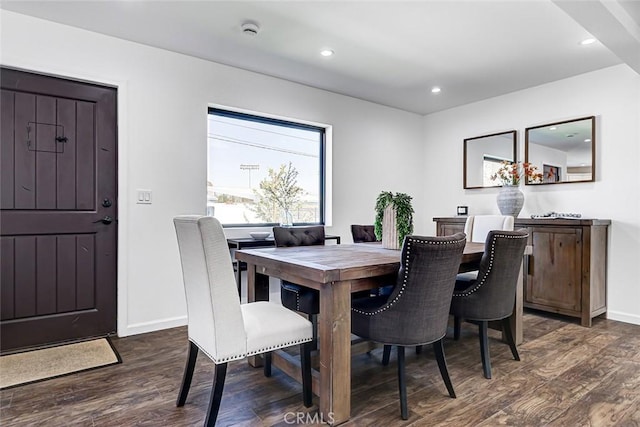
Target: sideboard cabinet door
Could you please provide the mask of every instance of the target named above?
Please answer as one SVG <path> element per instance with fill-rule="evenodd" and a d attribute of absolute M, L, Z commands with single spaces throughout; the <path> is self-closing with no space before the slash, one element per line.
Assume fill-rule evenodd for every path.
<path fill-rule="evenodd" d="M 524 297 L 525 307 L 536 308 L 568 315 L 579 316 L 581 308 L 582 244 L 582 228 L 533 227 L 529 229 L 530 234 L 529 243 L 533 248 L 529 260 Z"/>
<path fill-rule="evenodd" d="M 465 223 L 440 223 L 438 225 L 437 236 L 447 236 L 455 234 L 459 232 L 463 232 Z"/>

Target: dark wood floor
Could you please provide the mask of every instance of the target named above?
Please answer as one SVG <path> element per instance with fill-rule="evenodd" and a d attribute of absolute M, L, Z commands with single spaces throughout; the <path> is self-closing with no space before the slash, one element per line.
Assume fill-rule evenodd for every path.
<path fill-rule="evenodd" d="M 454 400 L 448 397 L 430 348 L 417 357 L 412 350 L 407 355 L 407 381 L 410 416 L 408 422 L 400 419 L 396 377 L 395 354 L 388 368 L 380 365 L 381 350 L 352 357 L 352 419 L 346 426 L 404 426 L 640 426 L 640 327 L 597 318 L 590 329 L 579 326 L 575 320 L 525 312 L 525 343 L 519 347 L 522 362 L 513 361 L 507 346 L 499 341 L 495 332 L 490 344 L 493 369 L 493 380 L 483 379 L 475 327 L 465 324 L 461 341 L 446 340 L 445 349 L 452 381 L 458 397 Z M 182 408 L 175 408 L 175 402 L 187 350 L 186 327 L 113 340 L 123 359 L 122 364 L 2 391 L 0 421 L 1 426 L 202 426 L 212 376 L 212 363 L 204 357 L 199 358 L 187 404 Z M 252 369 L 244 361 L 230 364 L 218 425 L 263 426 L 288 426 L 299 411 L 309 424 L 317 424 L 317 405 L 307 410 L 301 403 L 300 386 L 275 368 L 272 378 L 264 378 L 260 369 Z"/>

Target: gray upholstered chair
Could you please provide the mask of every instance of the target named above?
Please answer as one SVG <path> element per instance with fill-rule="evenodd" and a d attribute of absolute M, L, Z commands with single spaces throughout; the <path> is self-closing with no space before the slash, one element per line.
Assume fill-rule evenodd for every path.
<path fill-rule="evenodd" d="M 281 302 L 284 307 L 306 314 L 313 325 L 314 347 L 317 335 L 317 316 L 319 312 L 319 291 L 283 280 L 281 282 Z M 325 231 L 324 226 L 310 226 L 308 227 L 273 227 L 273 234 L 276 246 L 280 247 L 325 245 Z"/>
<path fill-rule="evenodd" d="M 362 225 L 352 224 L 351 229 L 353 243 L 360 243 L 380 241 L 376 238 L 375 231 L 375 225 Z"/>
<path fill-rule="evenodd" d="M 467 236 L 467 242 L 484 243 L 490 230 L 501 230 L 512 231 L 514 228 L 514 217 L 509 215 L 477 215 L 475 216 L 469 216 L 465 222 L 464 231 Z M 457 289 L 467 287 L 477 278 L 478 270 L 468 271 L 458 274 L 456 286 Z M 459 339 L 459 332 L 461 327 L 459 318 L 455 318 L 455 323 L 454 330 L 457 333 L 454 338 Z"/>
<path fill-rule="evenodd" d="M 452 236 L 436 237 L 408 236 L 404 240 L 401 256 L 401 263 L 397 281 L 393 293 L 389 296 L 357 299 L 352 301 L 352 332 L 360 337 L 385 344 L 385 351 L 393 345 L 397 346 L 398 377 L 402 419 L 407 419 L 407 401 L 405 381 L 405 347 L 432 344 L 440 371 L 450 396 L 455 399 L 455 393 L 448 374 L 443 346 L 443 339 L 446 333 L 451 299 L 457 273 L 467 238 L 462 232 Z"/>
<path fill-rule="evenodd" d="M 220 406 L 228 362 L 290 346 L 300 344 L 303 386 L 303 400 L 306 407 L 312 406 L 311 373 L 310 356 L 312 336 L 312 324 L 307 320 L 276 303 L 258 302 L 240 305 L 229 249 L 222 227 L 216 218 L 203 216 L 177 216 L 174 220 L 180 254 L 187 305 L 189 350 L 182 383 L 176 405 L 184 406 L 189 390 L 199 349 L 215 363 L 215 375 L 204 426 L 214 426 Z"/>
<path fill-rule="evenodd" d="M 509 322 L 509 318 L 513 312 L 515 300 L 517 281 L 528 236 L 527 230 L 514 231 L 489 231 L 486 240 L 484 253 L 481 261 L 477 279 L 470 282 L 456 283 L 456 289 L 453 294 L 450 313 L 454 315 L 454 338 L 458 339 L 460 335 L 460 320 L 464 319 L 478 324 L 483 371 L 486 378 L 491 378 L 491 369 L 487 333 L 488 321 L 501 320 L 505 335 L 515 360 L 520 360 Z"/>
<path fill-rule="evenodd" d="M 351 227 L 352 238 L 354 243 L 358 243 L 379 242 L 375 234 L 375 225 L 361 225 L 353 224 Z M 354 298 L 359 298 L 368 295 L 374 296 L 389 295 L 393 289 L 393 285 L 389 285 L 373 289 L 370 291 L 364 291 L 354 294 Z"/>

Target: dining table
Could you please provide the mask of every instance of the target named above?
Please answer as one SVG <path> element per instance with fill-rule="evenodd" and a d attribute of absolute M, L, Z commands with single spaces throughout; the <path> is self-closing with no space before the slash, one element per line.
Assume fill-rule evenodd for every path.
<path fill-rule="evenodd" d="M 268 247 L 272 247 L 276 246 L 274 236 L 269 236 L 262 239 L 258 239 L 251 237 L 243 237 L 227 238 L 227 243 L 233 255 L 237 249 L 238 250 L 249 248 Z M 241 272 L 247 267 L 241 262 L 236 260 L 237 264 L 235 267 L 236 277 L 239 293 L 240 295 L 241 277 Z M 341 237 L 338 235 L 332 235 L 328 234 L 324 236 L 326 241 L 331 240 L 337 244 L 341 244 Z"/>
<path fill-rule="evenodd" d="M 318 317 L 319 369 L 314 370 L 312 380 L 314 393 L 319 397 L 319 415 L 324 422 L 335 426 L 350 419 L 351 402 L 351 294 L 357 292 L 394 283 L 399 269 L 401 250 L 384 249 L 380 243 L 359 243 L 355 244 L 286 247 L 278 248 L 242 249 L 235 252 L 236 259 L 247 264 L 248 302 L 269 300 L 269 277 L 278 278 L 318 290 L 320 298 L 320 312 Z M 484 251 L 484 243 L 466 243 L 459 271 L 463 272 L 476 270 Z M 282 352 L 274 352 L 273 364 L 300 381 L 299 360 Z M 522 341 L 522 286 L 519 285 L 511 321 L 516 342 Z M 261 359 L 257 356 L 252 356 L 248 362 L 253 366 L 261 366 Z"/>

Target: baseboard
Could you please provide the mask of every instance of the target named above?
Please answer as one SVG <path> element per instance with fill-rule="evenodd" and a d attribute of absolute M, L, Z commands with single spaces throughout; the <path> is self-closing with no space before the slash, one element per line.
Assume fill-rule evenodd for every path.
<path fill-rule="evenodd" d="M 607 319 L 612 320 L 633 324 L 640 325 L 640 315 L 631 314 L 627 313 L 608 310 L 606 315 Z"/>
<path fill-rule="evenodd" d="M 124 331 L 118 331 L 118 336 L 123 337 L 145 333 L 187 325 L 187 316 L 180 316 L 175 318 L 163 319 L 149 322 L 145 322 L 129 325 L 128 325 Z"/>

